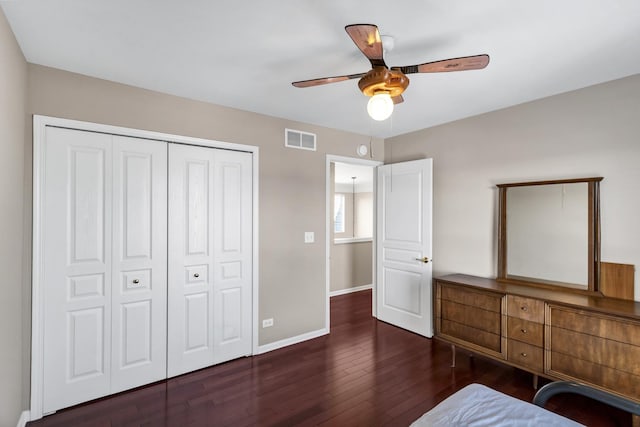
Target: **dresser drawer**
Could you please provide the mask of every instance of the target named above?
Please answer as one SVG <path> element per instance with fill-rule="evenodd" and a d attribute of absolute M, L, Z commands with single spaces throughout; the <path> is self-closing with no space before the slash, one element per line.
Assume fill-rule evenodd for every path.
<path fill-rule="evenodd" d="M 588 361 L 576 358 L 575 356 L 557 352 L 551 352 L 550 361 L 552 369 L 547 369 L 545 373 L 561 379 L 572 380 L 597 386 L 605 389 L 616 394 L 622 395 L 637 402 L 640 400 L 640 376 L 630 374 L 621 370 L 601 365 Z"/>
<path fill-rule="evenodd" d="M 615 393 L 623 395 L 636 401 L 640 400 L 640 325 L 639 321 L 615 317 L 605 314 L 566 307 L 550 305 L 548 322 L 550 327 L 550 332 L 546 348 L 550 350 L 546 368 L 546 373 L 566 379 L 572 379 L 597 385 Z"/>
<path fill-rule="evenodd" d="M 533 322 L 515 317 L 508 317 L 507 324 L 507 338 L 527 343 L 533 345 L 541 347 L 543 346 L 543 324 Z"/>
<path fill-rule="evenodd" d="M 441 307 L 441 316 L 443 320 L 448 320 L 480 330 L 499 335 L 501 334 L 501 323 L 502 317 L 499 312 L 495 312 L 472 306 L 460 304 L 450 301 L 443 300 Z"/>
<path fill-rule="evenodd" d="M 497 353 L 502 353 L 501 336 L 490 332 L 475 328 L 471 326 L 444 319 L 441 322 L 441 328 L 439 333 L 452 339 L 458 341 L 458 343 L 475 345 L 477 350 L 488 350 Z"/>
<path fill-rule="evenodd" d="M 514 317 L 541 324 L 544 323 L 544 301 L 529 298 L 511 295 L 507 295 L 507 312 L 508 316 Z"/>
<path fill-rule="evenodd" d="M 503 342 L 507 339 L 503 335 L 506 319 L 503 315 L 503 308 L 506 302 L 504 295 L 499 293 L 478 291 L 471 288 L 436 282 L 437 286 L 436 297 L 436 334 L 456 344 L 502 359 L 506 358 Z"/>
<path fill-rule="evenodd" d="M 634 345 L 640 347 L 640 322 L 632 320 L 626 320 L 604 314 L 551 305 L 550 310 L 551 315 L 549 321 L 551 326 L 583 334 L 602 337 L 619 342 Z"/>
<path fill-rule="evenodd" d="M 543 348 L 513 340 L 508 340 L 507 347 L 507 360 L 512 363 L 535 371 L 542 372 L 543 370 Z"/>
<path fill-rule="evenodd" d="M 500 313 L 501 311 L 503 295 L 484 292 L 480 292 L 467 288 L 441 284 L 441 299 L 464 305 L 480 308 L 484 310 Z"/>
<path fill-rule="evenodd" d="M 442 300 L 441 305 L 441 315 L 440 328 L 439 332 L 449 336 L 499 353 L 501 350 L 501 343 L 502 317 L 500 313 L 476 307 L 466 305 L 447 300 Z"/>

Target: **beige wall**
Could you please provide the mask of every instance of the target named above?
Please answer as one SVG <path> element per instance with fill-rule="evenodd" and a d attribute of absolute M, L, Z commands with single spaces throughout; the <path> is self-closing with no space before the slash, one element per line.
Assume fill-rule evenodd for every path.
<path fill-rule="evenodd" d="M 373 284 L 373 242 L 353 242 L 336 244 L 332 241 L 330 247 L 330 292 Z M 330 211 L 332 216 L 330 223 L 331 231 L 331 239 L 354 238 L 354 224 L 355 226 L 355 238 L 372 237 L 373 207 L 373 193 L 337 193 L 333 192 L 331 198 L 333 203 L 333 194 L 343 194 L 345 198 L 345 233 L 334 233 L 333 204 Z M 355 198 L 355 213 L 354 210 L 354 196 Z M 356 216 L 354 223 L 354 212 Z"/>
<path fill-rule="evenodd" d="M 154 92 L 36 65 L 29 65 L 29 97 L 28 108 L 30 113 L 129 127 L 244 144 L 260 146 L 259 183 L 260 246 L 259 250 L 260 286 L 259 319 L 274 318 L 274 327 L 260 330 L 259 341 L 262 345 L 324 328 L 325 324 L 325 182 L 326 154 L 331 154 L 355 157 L 356 147 L 369 141 L 369 137 L 279 119 Z M 284 128 L 290 128 L 317 133 L 318 152 L 284 148 Z M 315 231 L 315 244 L 304 244 L 304 231 Z M 374 152 L 382 153 L 382 140 L 374 140 Z"/>
<path fill-rule="evenodd" d="M 500 183 L 575 177 L 604 176 L 601 186 L 601 252 L 603 261 L 636 265 L 636 299 L 640 301 L 640 246 L 638 242 L 640 235 L 640 119 L 640 74 L 626 78 L 563 94 L 385 140 L 385 163 L 429 157 L 434 158 L 433 246 L 434 276 L 455 272 L 495 277 L 497 265 L 496 228 L 497 193 L 494 185 Z"/>
<path fill-rule="evenodd" d="M 0 270 L 2 274 L 0 285 L 0 426 L 15 426 L 24 406 L 23 370 L 28 361 L 23 356 L 23 340 L 29 342 L 29 331 L 23 328 L 22 293 L 23 243 L 24 159 L 25 129 L 26 125 L 25 104 L 27 88 L 27 65 L 1 9 L 0 10 L 0 186 Z"/>
<path fill-rule="evenodd" d="M 330 291 L 337 291 L 372 284 L 372 242 L 358 242 L 356 243 L 334 244 L 331 247 L 331 262 Z"/>

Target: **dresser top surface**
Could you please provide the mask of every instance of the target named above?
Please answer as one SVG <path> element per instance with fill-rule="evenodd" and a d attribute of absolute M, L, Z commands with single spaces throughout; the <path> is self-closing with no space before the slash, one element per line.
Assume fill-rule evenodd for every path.
<path fill-rule="evenodd" d="M 586 295 L 568 291 L 554 290 L 529 286 L 513 284 L 500 281 L 493 279 L 461 274 L 452 274 L 435 278 L 433 282 L 448 283 L 499 293 L 522 296 L 544 300 L 550 303 L 560 303 L 588 309 L 595 310 L 605 313 L 635 318 L 640 318 L 640 302 L 598 296 Z"/>

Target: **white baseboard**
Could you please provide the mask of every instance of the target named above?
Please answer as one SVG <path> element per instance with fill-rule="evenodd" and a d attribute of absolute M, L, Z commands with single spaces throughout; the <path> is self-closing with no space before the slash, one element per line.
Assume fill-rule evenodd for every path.
<path fill-rule="evenodd" d="M 370 284 L 369 285 L 365 285 L 349 288 L 332 291 L 329 294 L 330 297 L 347 294 L 349 293 L 356 292 L 364 290 L 372 289 L 374 285 Z"/>
<path fill-rule="evenodd" d="M 256 355 L 265 353 L 281 348 L 302 342 L 328 334 L 330 332 L 325 328 L 310 332 L 296 336 L 271 343 L 259 346 Z"/>
<path fill-rule="evenodd" d="M 17 427 L 25 427 L 27 422 L 30 421 L 30 411 L 26 410 L 21 413 L 21 414 L 17 424 Z"/>

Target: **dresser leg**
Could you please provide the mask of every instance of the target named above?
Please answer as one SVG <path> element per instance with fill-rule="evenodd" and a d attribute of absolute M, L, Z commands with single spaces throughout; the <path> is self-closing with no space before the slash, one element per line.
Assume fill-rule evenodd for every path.
<path fill-rule="evenodd" d="M 640 415 L 638 415 L 632 414 L 632 426 L 635 427 L 640 427 Z"/>
<path fill-rule="evenodd" d="M 456 349 L 455 345 L 452 344 L 451 346 L 452 356 L 452 360 L 451 367 L 454 368 L 455 368 L 456 364 Z"/>
<path fill-rule="evenodd" d="M 538 388 L 538 378 L 539 378 L 537 374 L 534 374 L 533 377 L 533 386 L 534 390 L 537 390 Z"/>

